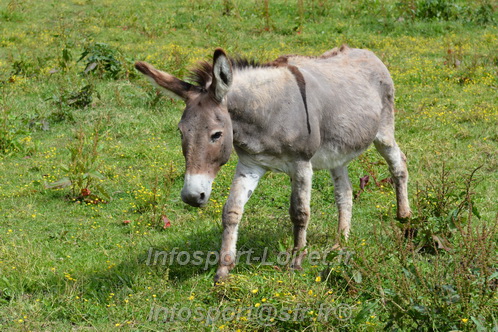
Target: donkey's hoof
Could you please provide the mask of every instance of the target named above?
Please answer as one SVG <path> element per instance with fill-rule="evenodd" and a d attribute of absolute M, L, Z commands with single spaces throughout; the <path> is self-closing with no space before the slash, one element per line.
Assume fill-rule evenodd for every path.
<path fill-rule="evenodd" d="M 227 278 L 226 276 L 224 277 L 222 277 L 217 274 L 216 274 L 213 281 L 213 285 L 215 286 L 219 285 L 224 282 Z"/>
<path fill-rule="evenodd" d="M 290 270 L 299 271 L 303 270 L 302 266 L 301 265 L 297 265 L 291 264 L 289 267 Z"/>
<path fill-rule="evenodd" d="M 228 271 L 227 269 L 219 268 L 214 278 L 214 285 L 220 284 L 222 282 L 228 279 Z"/>
<path fill-rule="evenodd" d="M 405 222 L 412 218 L 412 212 L 409 210 L 406 211 L 398 211 L 396 219 L 401 222 Z"/>

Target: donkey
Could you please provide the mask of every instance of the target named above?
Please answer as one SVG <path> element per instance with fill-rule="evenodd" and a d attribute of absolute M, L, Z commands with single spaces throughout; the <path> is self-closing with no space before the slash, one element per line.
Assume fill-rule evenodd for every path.
<path fill-rule="evenodd" d="M 300 269 L 306 250 L 306 233 L 310 215 L 311 186 L 313 170 L 328 169 L 333 179 L 339 218 L 337 232 L 347 240 L 350 230 L 352 210 L 352 188 L 347 169 L 348 163 L 367 149 L 372 142 L 388 164 L 395 188 L 397 200 L 397 218 L 406 219 L 411 215 L 407 192 L 408 175 L 405 156 L 396 143 L 394 136 L 394 85 L 386 66 L 370 51 L 350 48 L 344 45 L 316 57 L 302 56 L 282 56 L 272 62 L 262 64 L 242 59 L 232 59 L 221 49 L 215 49 L 212 63 L 202 62 L 192 73 L 190 84 L 143 62 L 137 62 L 134 67 L 170 95 L 184 99 L 186 106 L 178 126 L 182 139 L 182 148 L 186 163 L 186 171 L 181 197 L 184 202 L 196 207 L 205 205 L 209 200 L 213 180 L 220 169 L 229 159 L 233 146 L 238 156 L 238 162 L 228 198 L 224 206 L 222 216 L 223 231 L 219 264 L 214 282 L 226 277 L 235 264 L 238 227 L 246 204 L 266 171 L 285 172 L 291 178 L 290 217 L 293 224 L 294 245 L 291 268 Z"/>

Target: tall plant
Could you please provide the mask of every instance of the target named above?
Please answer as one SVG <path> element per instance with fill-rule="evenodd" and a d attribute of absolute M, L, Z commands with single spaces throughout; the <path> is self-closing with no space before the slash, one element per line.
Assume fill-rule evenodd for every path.
<path fill-rule="evenodd" d="M 58 181 L 47 185 L 46 187 L 54 189 L 56 188 L 71 187 L 71 199 L 81 201 L 88 203 L 97 204 L 103 202 L 107 202 L 111 199 L 110 196 L 104 188 L 101 183 L 105 178 L 99 171 L 101 164 L 100 156 L 103 146 L 100 141 L 99 123 L 93 129 L 92 133 L 89 137 L 81 127 L 76 132 L 76 140 L 67 146 L 70 156 L 69 163 L 61 165 L 61 169 L 65 173 L 65 177 Z"/>

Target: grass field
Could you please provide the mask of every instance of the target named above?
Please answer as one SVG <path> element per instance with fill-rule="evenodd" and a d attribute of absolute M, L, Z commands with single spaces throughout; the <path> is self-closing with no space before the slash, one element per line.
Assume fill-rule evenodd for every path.
<path fill-rule="evenodd" d="M 448 0 L 339 0 L 248 0 L 108 1 L 80 0 L 60 1 L 0 0 L 0 331 L 132 330 L 137 331 L 320 331 L 343 330 L 498 331 L 498 19 L 496 2 Z M 387 65 L 396 84 L 396 139 L 408 158 L 410 177 L 409 191 L 414 217 L 404 224 L 395 220 L 394 194 L 386 164 L 373 148 L 349 165 L 355 193 L 351 239 L 341 251 L 326 253 L 336 241 L 337 213 L 334 203 L 332 182 L 327 172 L 314 173 L 311 223 L 308 232 L 308 250 L 321 259 L 306 260 L 302 271 L 289 271 L 282 258 L 292 247 L 292 228 L 287 214 L 290 190 L 288 178 L 281 174 L 267 174 L 246 207 L 237 247 L 245 253 L 227 281 L 213 287 L 216 266 L 210 263 L 221 242 L 221 209 L 227 196 L 237 160 L 235 154 L 215 179 L 210 205 L 198 210 L 180 201 L 184 164 L 177 127 L 183 108 L 182 103 L 159 95 L 133 68 L 134 61 L 143 60 L 183 78 L 198 60 L 209 60 L 215 47 L 260 61 L 269 61 L 285 53 L 317 55 L 342 44 L 373 50 Z M 369 175 L 369 184 L 360 193 L 359 178 Z M 196 263 L 190 260 L 196 251 L 203 257 Z"/>

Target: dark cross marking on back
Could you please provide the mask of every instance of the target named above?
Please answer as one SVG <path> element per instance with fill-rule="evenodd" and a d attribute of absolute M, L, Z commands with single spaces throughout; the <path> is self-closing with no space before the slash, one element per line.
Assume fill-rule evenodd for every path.
<path fill-rule="evenodd" d="M 307 122 L 308 133 L 311 134 L 311 129 L 309 115 L 307 103 L 306 92 L 306 83 L 303 75 L 299 69 L 298 68 L 298 67 L 292 65 L 288 65 L 287 67 L 294 76 L 295 78 L 300 91 L 301 96 L 303 100 L 305 110 L 306 114 Z"/>
<path fill-rule="evenodd" d="M 306 83 L 303 75 L 300 70 L 296 66 L 288 64 L 288 59 L 292 55 L 284 55 L 267 64 L 270 66 L 283 67 L 287 67 L 290 72 L 292 73 L 296 80 L 301 96 L 303 101 L 306 114 L 307 122 L 308 133 L 311 134 L 311 129 L 308 110 L 306 92 Z"/>

